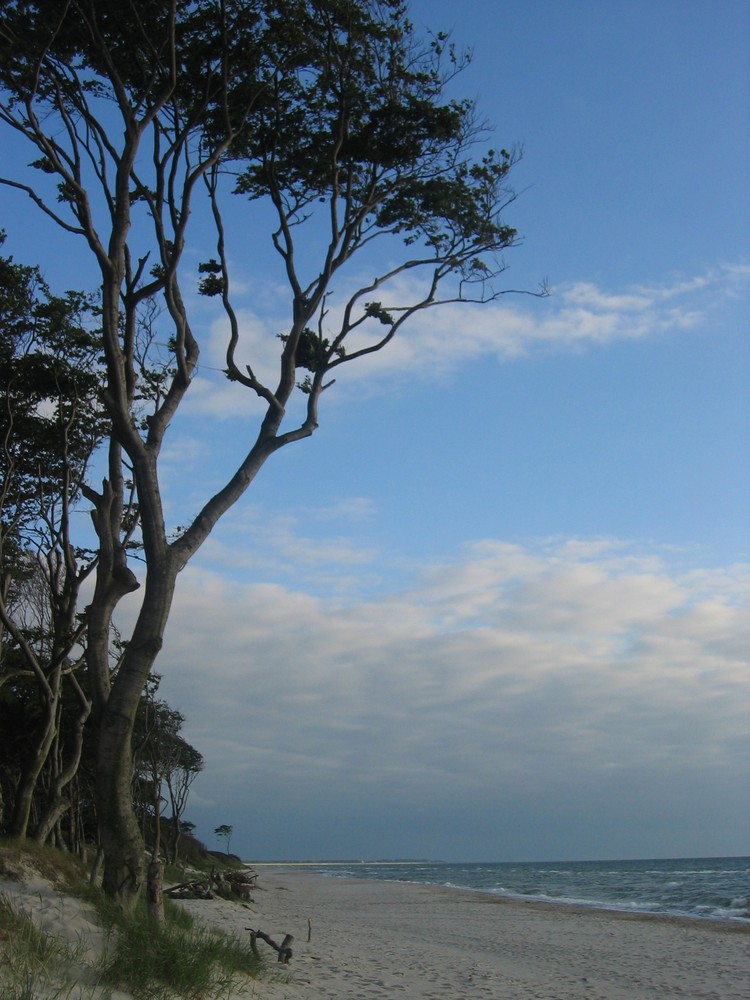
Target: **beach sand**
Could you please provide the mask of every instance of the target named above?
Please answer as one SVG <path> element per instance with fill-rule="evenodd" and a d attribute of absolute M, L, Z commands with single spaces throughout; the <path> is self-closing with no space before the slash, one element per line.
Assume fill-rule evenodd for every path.
<path fill-rule="evenodd" d="M 300 871 L 261 868 L 253 903 L 245 909 L 221 900 L 184 903 L 191 912 L 241 934 L 248 928 L 261 929 L 279 943 L 286 933 L 294 934 L 293 957 L 288 969 L 290 983 L 258 983 L 256 995 L 271 1000 L 371 1000 L 402 997 L 406 1000 L 464 1000 L 660 1000 L 671 997 L 696 1000 L 746 1000 L 750 995 L 750 926 L 687 919 L 635 916 L 567 906 L 509 901 L 481 893 L 430 886 L 325 877 Z M 258 942 L 273 957 L 270 947 Z"/>
<path fill-rule="evenodd" d="M 184 901 L 179 903 L 196 917 L 244 939 L 250 929 L 261 930 L 280 943 L 286 933 L 294 934 L 293 959 L 288 967 L 275 962 L 275 952 L 261 940 L 258 947 L 269 957 L 269 977 L 249 983 L 242 996 L 265 1000 L 376 1000 L 383 997 L 410 1000 L 610 1000 L 746 1000 L 750 995 L 750 926 L 697 920 L 634 916 L 574 907 L 509 901 L 481 893 L 420 885 L 322 877 L 299 870 L 261 867 L 252 903 L 240 903 L 221 899 Z M 62 894 L 36 875 L 23 882 L 0 882 L 0 889 L 47 930 L 71 941 L 84 941 L 93 956 L 102 943 L 90 906 Z M 111 1000 L 127 1000 L 126 994 L 115 992 Z"/>

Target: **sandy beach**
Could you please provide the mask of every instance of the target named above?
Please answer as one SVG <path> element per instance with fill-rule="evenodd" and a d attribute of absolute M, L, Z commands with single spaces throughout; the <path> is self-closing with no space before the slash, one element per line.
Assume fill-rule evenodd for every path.
<path fill-rule="evenodd" d="M 431 886 L 326 877 L 293 869 L 261 867 L 252 902 L 241 903 L 218 898 L 180 902 L 193 915 L 244 939 L 249 929 L 262 930 L 279 943 L 287 932 L 295 936 L 290 966 L 277 964 L 271 947 L 259 942 L 269 959 L 269 977 L 251 983 L 236 999 L 250 996 L 259 1000 L 370 1000 L 402 997 L 406 1000 L 626 1000 L 745 1000 L 750 994 L 750 926 L 733 923 L 629 915 L 573 907 L 509 901 L 481 893 Z M 48 931 L 71 941 L 84 941 L 92 956 L 103 944 L 90 905 L 63 895 L 36 875 L 23 882 L 1 881 L 0 889 Z M 82 983 L 81 997 L 100 996 Z M 128 1000 L 126 994 L 115 991 L 111 1000 Z"/>
<path fill-rule="evenodd" d="M 481 893 L 420 885 L 324 877 L 292 869 L 261 869 L 253 903 L 239 913 L 236 905 L 219 900 L 184 903 L 196 916 L 215 921 L 229 930 L 261 929 L 280 942 L 286 932 L 295 935 L 289 983 L 259 983 L 255 995 L 273 1000 L 374 1000 L 378 998 L 519 1000 L 657 1000 L 671 996 L 699 1000 L 745 1000 L 750 994 L 750 927 L 697 920 L 633 916 L 582 908 L 507 901 Z"/>

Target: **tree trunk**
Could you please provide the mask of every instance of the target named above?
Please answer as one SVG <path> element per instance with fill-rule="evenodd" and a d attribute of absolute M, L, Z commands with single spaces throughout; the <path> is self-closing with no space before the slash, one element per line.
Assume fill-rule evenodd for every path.
<path fill-rule="evenodd" d="M 158 860 L 161 850 L 161 783 L 156 777 L 153 783 L 153 790 L 152 805 L 154 812 L 154 831 L 152 853 L 154 860 Z"/>
<path fill-rule="evenodd" d="M 132 776 L 131 743 L 132 722 L 127 716 L 107 710 L 100 725 L 99 744 L 95 790 L 100 842 L 104 853 L 103 887 L 105 894 L 118 903 L 125 912 L 132 912 L 144 882 L 145 869 L 144 844 L 132 806 L 131 789 Z"/>
<path fill-rule="evenodd" d="M 55 802 L 54 806 L 48 809 L 38 824 L 33 839 L 42 846 L 45 843 L 58 825 L 60 821 L 65 814 L 71 807 L 70 801 L 61 798 Z"/>
<path fill-rule="evenodd" d="M 155 856 L 149 865 L 148 874 L 147 899 L 149 916 L 152 922 L 161 926 L 164 922 L 163 879 L 164 866 Z"/>
<path fill-rule="evenodd" d="M 84 727 L 91 711 L 91 704 L 79 684 L 75 676 L 71 674 L 69 679 L 79 699 L 79 711 L 70 727 L 72 732 L 69 736 L 71 747 L 67 761 L 61 766 L 51 782 L 48 805 L 37 825 L 34 838 L 40 844 L 45 843 L 53 828 L 70 808 L 72 804 L 70 799 L 63 799 L 64 791 L 77 775 L 83 748 Z M 75 845 L 69 837 L 69 848 L 75 852 Z"/>
<path fill-rule="evenodd" d="M 95 887 L 97 885 L 99 876 L 104 860 L 104 854 L 102 846 L 98 844 L 97 851 L 91 871 L 89 881 L 90 885 Z"/>
<path fill-rule="evenodd" d="M 175 587 L 176 571 L 162 559 L 159 572 L 148 572 L 142 605 L 132 637 L 124 654 L 102 712 L 99 727 L 99 747 L 95 788 L 99 832 L 104 854 L 103 890 L 127 912 L 132 912 L 144 882 L 145 872 L 145 846 L 133 808 L 132 791 L 133 766 L 132 735 L 135 717 L 146 680 L 160 649 Z"/>
<path fill-rule="evenodd" d="M 43 716 L 40 722 L 35 744 L 25 760 L 16 793 L 13 812 L 9 831 L 11 836 L 23 840 L 27 836 L 34 796 L 40 774 L 47 759 L 57 731 L 57 711 L 59 679 L 53 679 L 54 685 L 44 697 L 45 702 Z"/>
<path fill-rule="evenodd" d="M 173 817 L 172 825 L 169 831 L 167 846 L 167 857 L 172 865 L 176 865 L 178 861 L 178 857 L 179 845 L 181 837 L 180 824 L 180 820 Z"/>

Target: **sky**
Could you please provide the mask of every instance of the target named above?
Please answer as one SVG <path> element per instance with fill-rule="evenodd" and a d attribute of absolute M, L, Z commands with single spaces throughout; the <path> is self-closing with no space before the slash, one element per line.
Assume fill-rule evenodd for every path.
<path fill-rule="evenodd" d="M 206 758 L 186 813 L 209 848 L 224 848 L 213 828 L 232 825 L 231 850 L 250 860 L 419 858 L 498 861 L 742 855 L 750 853 L 749 743 L 750 433 L 750 216 L 747 186 L 750 164 L 750 7 L 744 1 L 536 0 L 411 0 L 416 28 L 452 29 L 454 41 L 473 48 L 473 60 L 457 85 L 494 125 L 493 143 L 523 151 L 511 179 L 519 196 L 507 211 L 523 242 L 507 252 L 507 288 L 532 290 L 548 281 L 549 298 L 510 294 L 483 308 L 449 306 L 416 319 L 390 349 L 343 374 L 324 396 L 315 437 L 278 453 L 182 575 L 158 670 L 163 676 L 160 694 L 186 716 L 184 735 Z M 194 323 L 204 342 L 201 365 L 183 420 L 175 423 L 162 466 L 168 514 L 177 525 L 225 478 L 249 437 L 258 410 L 220 378 L 223 326 L 211 300 L 194 300 Z M 270 245 L 230 226 L 234 282 L 240 296 L 244 349 L 264 359 L 289 308 L 268 268 Z M 0 190 L 7 251 L 64 284 L 82 267 L 15 196 Z"/>

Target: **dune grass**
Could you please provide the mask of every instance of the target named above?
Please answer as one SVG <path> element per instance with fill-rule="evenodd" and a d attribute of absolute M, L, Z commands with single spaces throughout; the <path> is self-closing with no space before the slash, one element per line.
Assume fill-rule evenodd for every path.
<path fill-rule="evenodd" d="M 0 894 L 0 1000 L 106 1000 L 114 989 L 125 992 L 137 1000 L 222 1000 L 234 993 L 238 994 L 263 972 L 263 963 L 253 955 L 250 944 L 195 922 L 188 913 L 170 900 L 165 900 L 165 923 L 158 927 L 149 919 L 145 903 L 140 903 L 133 916 L 127 917 L 98 891 L 88 885 L 86 869 L 74 859 L 49 849 L 9 846 L 7 842 L 0 845 L 0 876 L 20 879 L 31 870 L 48 879 L 61 894 L 84 898 L 93 905 L 107 939 L 103 955 L 94 963 L 88 959 L 83 942 L 77 947 L 44 932 L 29 915 L 16 909 L 9 898 Z"/>
<path fill-rule="evenodd" d="M 82 966 L 83 944 L 72 945 L 44 932 L 28 914 L 18 911 L 7 897 L 0 893 L 0 960 L 2 967 L 2 977 L 0 981 L 0 1000 L 66 1000 L 71 996 L 82 997 L 87 993 L 78 980 L 77 970 Z"/>
<path fill-rule="evenodd" d="M 133 916 L 127 918 L 105 903 L 98 909 L 109 932 L 109 944 L 101 966 L 101 983 L 130 992 L 136 1000 L 168 1000 L 178 997 L 184 1000 L 221 999 L 239 990 L 247 979 L 256 977 L 262 972 L 262 964 L 253 955 L 249 944 L 193 922 L 192 918 L 177 906 L 167 906 L 165 924 L 158 928 L 150 921 L 145 906 L 140 905 Z"/>

